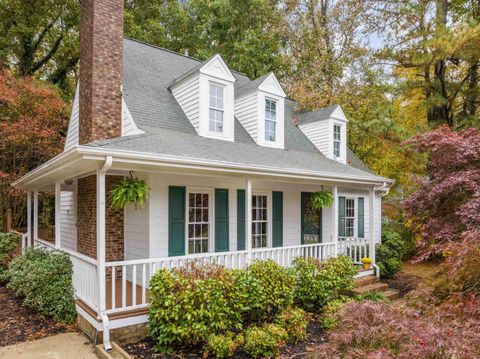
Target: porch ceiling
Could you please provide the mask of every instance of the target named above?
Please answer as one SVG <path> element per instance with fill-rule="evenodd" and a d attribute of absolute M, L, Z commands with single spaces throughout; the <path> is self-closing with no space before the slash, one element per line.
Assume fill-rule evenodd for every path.
<path fill-rule="evenodd" d="M 111 170 L 124 171 L 155 172 L 189 174 L 199 175 L 274 180 L 272 181 L 315 183 L 356 186 L 379 186 L 385 183 L 393 184 L 392 180 L 376 176 L 355 176 L 315 171 L 302 171 L 290 169 L 262 166 L 247 166 L 239 164 L 209 161 L 180 157 L 165 156 L 146 153 L 139 153 L 127 151 L 108 150 L 83 146 L 78 146 L 57 156 L 15 182 L 13 186 L 20 189 L 52 190 L 55 183 L 94 172 L 103 166 L 107 157 L 111 156 L 113 160 Z"/>

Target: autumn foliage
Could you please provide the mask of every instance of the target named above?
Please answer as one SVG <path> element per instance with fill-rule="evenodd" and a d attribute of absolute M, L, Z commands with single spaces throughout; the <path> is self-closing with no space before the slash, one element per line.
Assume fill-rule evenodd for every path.
<path fill-rule="evenodd" d="M 409 141 L 414 150 L 427 154 L 429 158 L 428 166 L 429 176 L 423 180 L 419 189 L 406 200 L 407 215 L 410 219 L 412 228 L 419 234 L 418 251 L 419 259 L 426 259 L 437 256 L 448 256 L 462 246 L 462 242 L 466 240 L 466 233 L 478 231 L 480 227 L 480 133 L 479 129 L 471 128 L 456 132 L 444 125 L 435 130 L 418 136 Z"/>
<path fill-rule="evenodd" d="M 24 194 L 11 188 L 11 183 L 23 175 L 37 167 L 62 151 L 67 124 L 67 109 L 63 100 L 53 88 L 29 78 L 17 78 L 8 72 L 0 72 L 0 218 L 5 218 L 6 208 L 12 208 L 14 215 L 14 225 L 18 225 L 26 203 Z"/>

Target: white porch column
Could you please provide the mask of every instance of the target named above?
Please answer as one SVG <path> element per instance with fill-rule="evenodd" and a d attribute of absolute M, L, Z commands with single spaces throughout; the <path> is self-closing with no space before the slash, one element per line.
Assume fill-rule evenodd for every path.
<path fill-rule="evenodd" d="M 97 186 L 96 190 L 97 198 L 97 211 L 96 226 L 97 248 L 97 262 L 98 266 L 97 270 L 98 276 L 99 300 L 99 317 L 106 311 L 106 272 L 105 268 L 106 256 L 106 232 L 105 228 L 106 214 L 105 174 L 112 164 L 112 156 L 107 156 L 104 166 L 101 169 L 97 170 Z"/>
<path fill-rule="evenodd" d="M 55 246 L 58 248 L 62 247 L 61 246 L 61 184 L 62 183 L 58 182 L 55 185 Z"/>
<path fill-rule="evenodd" d="M 375 194 L 373 188 L 370 188 L 369 191 L 369 235 L 370 239 L 369 246 L 369 256 L 373 261 L 374 264 L 375 262 L 375 235 L 374 230 L 375 226 L 374 205 L 374 198 Z"/>
<path fill-rule="evenodd" d="M 252 244 L 252 180 L 248 179 L 246 181 L 246 189 L 245 193 L 246 201 L 246 212 L 245 216 L 246 222 L 246 247 L 248 255 L 248 261 L 250 262 L 251 258 Z"/>
<path fill-rule="evenodd" d="M 33 212 L 33 237 L 34 241 L 38 239 L 38 194 L 39 196 L 38 190 L 34 190 L 34 202 L 33 207 L 34 205 Z"/>
<path fill-rule="evenodd" d="M 337 186 L 333 186 L 332 191 L 332 195 L 334 200 L 332 208 L 333 211 L 332 216 L 332 233 L 334 245 L 334 249 L 335 251 L 334 256 L 338 256 L 338 188 Z"/>
<path fill-rule="evenodd" d="M 28 235 L 27 236 L 27 242 L 26 246 L 29 247 L 33 245 L 32 242 L 32 200 L 31 191 L 29 190 L 27 194 L 27 231 Z"/>

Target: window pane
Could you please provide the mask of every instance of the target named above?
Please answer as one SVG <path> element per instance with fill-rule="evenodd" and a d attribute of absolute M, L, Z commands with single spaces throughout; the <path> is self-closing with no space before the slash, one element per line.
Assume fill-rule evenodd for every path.
<path fill-rule="evenodd" d="M 267 196 L 260 196 L 256 195 L 252 197 L 252 245 L 254 248 L 263 247 L 267 247 L 267 230 L 268 226 L 267 219 Z"/>
<path fill-rule="evenodd" d="M 195 253 L 201 253 L 208 250 L 209 226 L 209 195 L 205 193 L 189 193 L 188 208 L 188 253 L 192 254 Z"/>

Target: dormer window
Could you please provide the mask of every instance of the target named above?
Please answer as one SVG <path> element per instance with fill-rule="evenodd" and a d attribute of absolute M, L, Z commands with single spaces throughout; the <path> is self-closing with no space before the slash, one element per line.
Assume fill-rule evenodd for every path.
<path fill-rule="evenodd" d="M 341 126 L 336 124 L 334 124 L 333 136 L 334 142 L 333 140 L 334 149 L 333 147 L 334 152 L 334 156 L 338 158 L 341 156 Z"/>
<path fill-rule="evenodd" d="M 276 141 L 276 126 L 277 118 L 276 101 L 271 99 L 266 98 L 265 101 L 265 141 L 274 142 Z"/>
<path fill-rule="evenodd" d="M 209 89 L 209 131 L 216 133 L 223 133 L 224 109 L 224 86 L 222 85 L 210 82 Z"/>

